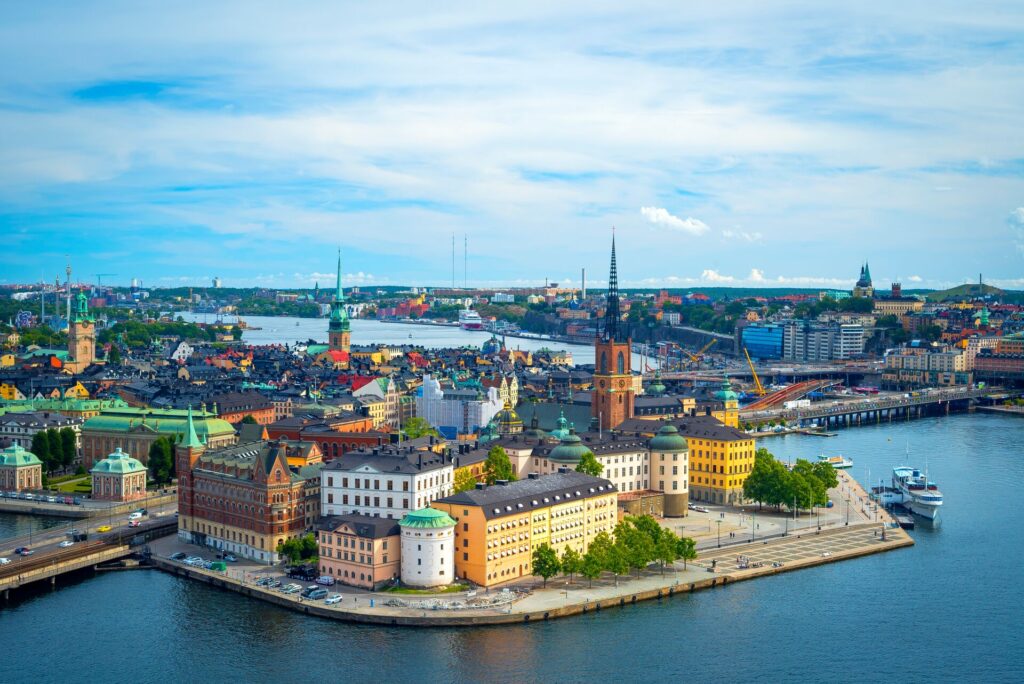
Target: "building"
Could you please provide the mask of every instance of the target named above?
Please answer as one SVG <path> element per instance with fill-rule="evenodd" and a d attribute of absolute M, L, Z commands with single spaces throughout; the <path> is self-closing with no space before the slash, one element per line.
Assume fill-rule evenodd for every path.
<path fill-rule="evenodd" d="M 283 441 L 263 441 L 210 448 L 200 440 L 193 417 L 188 415 L 185 438 L 175 448 L 178 485 L 179 538 L 184 541 L 232 553 L 263 562 L 280 561 L 277 549 L 284 541 L 301 536 L 312 529 L 313 521 L 319 517 L 319 491 L 309 482 L 320 478 L 320 464 L 297 468 L 290 467 L 288 461 L 289 452 L 302 447 Z"/>
<path fill-rule="evenodd" d="M 455 578 L 454 560 L 455 546 L 454 530 L 456 523 L 449 514 L 434 508 L 427 507 L 406 514 L 399 523 L 401 530 L 401 580 L 404 585 L 414 587 L 434 587 L 450 584 Z"/>
<path fill-rule="evenodd" d="M 64 428 L 70 428 L 75 432 L 76 442 L 76 448 L 79 444 L 81 427 L 84 421 L 79 418 L 72 418 L 59 413 L 44 411 L 39 411 L 28 413 L 18 413 L 12 412 L 0 415 L 0 442 L 25 447 L 30 447 L 35 434 L 49 429 L 60 430 Z"/>
<path fill-rule="evenodd" d="M 68 359 L 64 363 L 64 368 L 73 373 L 80 373 L 93 363 L 95 359 L 95 321 L 88 311 L 88 300 L 84 292 L 80 291 L 75 299 L 75 306 L 70 319 L 68 333 Z"/>
<path fill-rule="evenodd" d="M 337 275 L 335 296 L 331 304 L 328 333 L 329 337 L 328 345 L 331 351 L 349 353 L 351 345 L 350 324 L 341 283 L 342 274 L 341 267 L 341 251 L 339 247 L 338 254 Z"/>
<path fill-rule="evenodd" d="M 454 485 L 452 461 L 446 455 L 405 447 L 379 447 L 348 452 L 325 465 L 321 473 L 321 509 L 325 515 L 361 514 L 376 517 L 399 520 L 408 512 L 426 507 L 433 501 L 451 493 Z"/>
<path fill-rule="evenodd" d="M 795 319 L 782 323 L 782 358 L 786 360 L 806 362 L 827 361 L 848 359 L 863 353 L 864 345 L 864 327 L 858 324 L 825 323 L 821 322 Z"/>
<path fill-rule="evenodd" d="M 395 520 L 356 514 L 329 516 L 321 519 L 317 526 L 320 570 L 321 575 L 333 577 L 337 582 L 374 591 L 396 580 L 400 573 L 401 545 L 399 525 Z"/>
<path fill-rule="evenodd" d="M 874 289 L 868 265 L 866 261 L 862 266 L 859 277 L 852 292 L 853 297 L 873 298 L 874 294 Z"/>
<path fill-rule="evenodd" d="M 373 428 L 378 428 L 385 425 L 397 428 L 399 423 L 401 395 L 394 380 L 388 377 L 380 377 L 372 380 L 353 390 L 352 395 L 353 399 L 357 400 L 362 409 L 371 419 Z"/>
<path fill-rule="evenodd" d="M 631 341 L 621 329 L 621 316 L 617 282 L 615 244 L 613 235 L 608 292 L 603 329 L 601 335 L 595 339 L 595 368 L 591 398 L 591 419 L 603 430 L 612 429 L 634 415 L 635 391 L 631 368 Z"/>
<path fill-rule="evenodd" d="M 478 388 L 442 388 L 439 380 L 430 374 L 425 374 L 421 386 L 415 391 L 416 416 L 421 417 L 437 429 L 440 434 L 449 439 L 455 439 L 459 436 L 477 433 L 482 429 L 502 410 L 504 405 L 498 387 Z"/>
<path fill-rule="evenodd" d="M 741 331 L 741 345 L 746 348 L 751 357 L 759 359 L 781 359 L 783 354 L 783 326 L 777 323 L 755 323 L 743 327 Z"/>
<path fill-rule="evenodd" d="M 15 444 L 0 451 L 0 490 L 7 491 L 38 490 L 42 489 L 42 462 L 32 453 L 19 445 Z"/>
<path fill-rule="evenodd" d="M 160 409 L 125 407 L 105 408 L 100 415 L 87 419 L 81 428 L 81 447 L 83 463 L 87 469 L 97 460 L 119 448 L 124 452 L 146 464 L 150 446 L 160 435 L 180 439 L 186 436 L 191 409 Z M 219 418 L 204 405 L 195 413 L 194 428 L 208 449 L 215 449 L 232 445 L 237 442 L 236 431 L 231 424 Z"/>
<path fill-rule="evenodd" d="M 147 479 L 147 468 L 139 461 L 117 448 L 114 452 L 96 463 L 91 469 L 92 489 L 92 498 L 96 500 L 122 502 L 144 499 L 147 495 L 146 485 Z"/>
<path fill-rule="evenodd" d="M 543 476 L 532 473 L 527 479 L 487 486 L 479 483 L 476 488 L 435 501 L 431 506 L 448 514 L 455 522 L 455 573 L 457 577 L 488 587 L 531 575 L 532 552 L 542 544 L 548 544 L 560 555 L 569 546 L 584 554 L 595 536 L 601 532 L 612 533 L 617 520 L 617 492 L 610 481 L 565 469 L 557 473 Z"/>
<path fill-rule="evenodd" d="M 901 283 L 893 283 L 891 289 L 891 295 L 880 297 L 876 297 L 874 301 L 873 313 L 880 316 L 891 315 L 899 317 L 912 312 L 919 312 L 923 310 L 924 305 L 924 301 L 916 297 L 902 295 L 901 287 Z"/>

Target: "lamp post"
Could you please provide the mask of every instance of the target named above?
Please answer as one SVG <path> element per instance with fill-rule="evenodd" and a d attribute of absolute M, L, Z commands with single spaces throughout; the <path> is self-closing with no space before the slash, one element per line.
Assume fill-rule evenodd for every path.
<path fill-rule="evenodd" d="M 755 539 L 756 533 L 756 509 L 752 509 L 751 528 L 752 535 L 751 539 L 752 543 Z"/>
<path fill-rule="evenodd" d="M 717 544 L 719 549 L 721 546 L 721 535 L 720 537 L 721 530 L 721 526 L 722 520 L 720 519 L 716 521 L 717 525 Z"/>

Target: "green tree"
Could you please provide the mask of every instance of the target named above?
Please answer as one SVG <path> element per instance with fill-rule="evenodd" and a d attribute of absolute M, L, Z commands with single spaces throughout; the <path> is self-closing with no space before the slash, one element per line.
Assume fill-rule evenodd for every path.
<path fill-rule="evenodd" d="M 628 574 L 630 567 L 630 553 L 628 548 L 624 542 L 616 538 L 615 542 L 611 544 L 610 548 L 604 557 L 605 569 L 613 573 L 615 584 L 617 587 L 617 580 L 620 575 Z"/>
<path fill-rule="evenodd" d="M 494 446 L 489 451 L 484 466 L 485 481 L 490 486 L 499 480 L 514 481 L 516 477 L 510 460 L 504 449 L 500 446 Z"/>
<path fill-rule="evenodd" d="M 59 429 L 55 429 L 51 428 L 46 430 L 47 438 L 49 448 L 50 466 L 50 470 L 56 470 L 63 467 L 64 459 L 63 441 L 60 434 Z"/>
<path fill-rule="evenodd" d="M 148 454 L 148 468 L 155 483 L 159 485 L 169 483 L 173 477 L 174 462 L 173 451 L 173 443 L 171 439 L 165 436 L 160 436 L 151 445 Z"/>
<path fill-rule="evenodd" d="M 588 578 L 590 588 L 593 584 L 593 580 L 599 577 L 603 571 L 603 566 L 602 559 L 597 556 L 591 548 L 583 555 L 582 560 L 580 573 L 584 576 Z M 590 546 L 593 547 L 593 542 Z"/>
<path fill-rule="evenodd" d="M 614 552 L 614 542 L 608 532 L 601 532 L 593 538 L 584 556 L 582 573 L 590 580 L 591 587 L 593 579 L 599 577 L 602 572 L 610 568 L 610 559 Z"/>
<path fill-rule="evenodd" d="M 624 560 L 628 567 L 636 571 L 638 577 L 642 569 L 646 568 L 654 558 L 655 543 L 648 532 L 637 527 L 636 520 L 633 516 L 627 516 L 624 520 L 617 524 L 615 530 L 616 545 L 621 547 Z"/>
<path fill-rule="evenodd" d="M 107 362 L 112 365 L 120 365 L 122 361 L 122 358 L 120 350 L 116 344 L 112 344 L 108 353 L 107 358 Z"/>
<path fill-rule="evenodd" d="M 666 564 L 673 564 L 678 558 L 679 542 L 679 538 L 677 534 L 671 530 L 662 527 L 655 544 L 653 556 L 655 560 L 659 561 L 663 575 Z"/>
<path fill-rule="evenodd" d="M 598 461 L 593 453 L 589 451 L 583 454 L 579 463 L 576 468 L 576 471 L 596 477 L 600 477 L 605 467 Z"/>
<path fill-rule="evenodd" d="M 679 537 L 677 544 L 677 558 L 680 558 L 684 560 L 684 569 L 685 571 L 687 561 L 696 559 L 697 557 L 696 544 L 694 539 L 687 537 Z"/>
<path fill-rule="evenodd" d="M 416 439 L 427 435 L 438 437 L 439 435 L 436 429 L 431 426 L 423 417 L 413 417 L 404 422 L 402 426 L 402 431 L 407 439 Z"/>
<path fill-rule="evenodd" d="M 240 422 L 243 424 L 258 424 L 258 421 L 250 414 L 246 414 Z"/>
<path fill-rule="evenodd" d="M 468 468 L 461 468 L 456 470 L 454 478 L 454 493 L 458 493 L 474 489 L 477 483 L 476 479 Z"/>
<path fill-rule="evenodd" d="M 77 437 L 75 431 L 71 428 L 65 427 L 60 430 L 60 436 L 62 443 L 62 466 L 66 468 L 73 464 L 77 457 Z"/>
<path fill-rule="evenodd" d="M 560 562 L 557 554 L 553 548 L 547 543 L 543 543 L 534 550 L 532 558 L 532 574 L 543 578 L 545 587 L 548 579 L 558 573 L 560 569 Z"/>
<path fill-rule="evenodd" d="M 562 572 L 569 575 L 571 582 L 575 574 L 582 572 L 583 562 L 583 556 L 571 546 L 567 546 L 563 552 L 560 563 Z"/>
<path fill-rule="evenodd" d="M 36 433 L 33 437 L 30 451 L 43 463 L 44 470 L 49 471 L 51 459 L 49 443 L 47 431 L 43 430 Z"/>

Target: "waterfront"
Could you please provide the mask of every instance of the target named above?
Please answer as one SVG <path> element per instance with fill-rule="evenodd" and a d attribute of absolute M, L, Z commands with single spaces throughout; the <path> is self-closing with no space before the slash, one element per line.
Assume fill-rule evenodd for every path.
<path fill-rule="evenodd" d="M 457 681 L 516 681 L 611 679 L 662 681 L 674 678 L 861 681 L 895 678 L 909 682 L 942 679 L 1018 681 L 1024 676 L 1017 639 L 1024 623 L 1018 609 L 1024 599 L 1018 580 L 1024 546 L 1011 512 L 1024 467 L 1020 452 L 1024 423 L 1012 416 L 979 413 L 852 429 L 830 439 L 793 435 L 762 441 L 781 458 L 841 453 L 855 459 L 854 475 L 863 482 L 869 466 L 874 480 L 888 476 L 891 466 L 900 463 L 909 442 L 912 463 L 923 466 L 926 454 L 931 474 L 947 496 L 943 519 L 934 529 L 918 525 L 915 547 L 597 614 L 527 626 L 470 629 L 398 629 L 339 624 L 307 617 L 154 571 L 106 573 L 57 589 L 34 592 L 13 601 L 0 615 L 14 654 L 33 644 L 50 643 L 52 631 L 70 626 L 77 639 L 47 650 L 41 660 L 13 657 L 0 662 L 1 681 L 115 681 L 126 659 L 139 658 L 132 678 L 139 681 L 188 681 L 206 677 L 266 681 L 292 677 L 301 663 L 318 662 L 323 677 L 399 681 L 416 678 Z M 146 664 L 175 662 L 171 675 Z"/>

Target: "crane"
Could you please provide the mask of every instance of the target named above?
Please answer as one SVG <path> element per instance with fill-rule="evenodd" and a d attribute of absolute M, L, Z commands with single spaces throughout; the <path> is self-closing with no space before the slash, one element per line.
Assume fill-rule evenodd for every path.
<path fill-rule="evenodd" d="M 115 276 L 119 274 L 113 273 L 100 273 L 94 274 L 97 279 L 97 287 L 98 289 L 102 287 L 102 277 L 107 276 Z"/>
<path fill-rule="evenodd" d="M 700 360 L 704 353 L 717 343 L 717 338 L 713 338 L 712 340 L 703 346 L 700 350 L 693 354 L 685 352 L 692 362 L 696 362 Z"/>
<path fill-rule="evenodd" d="M 755 383 L 757 396 L 762 397 L 766 395 L 766 391 L 763 386 L 757 374 L 753 363 L 746 347 L 744 347 L 744 352 Z"/>

